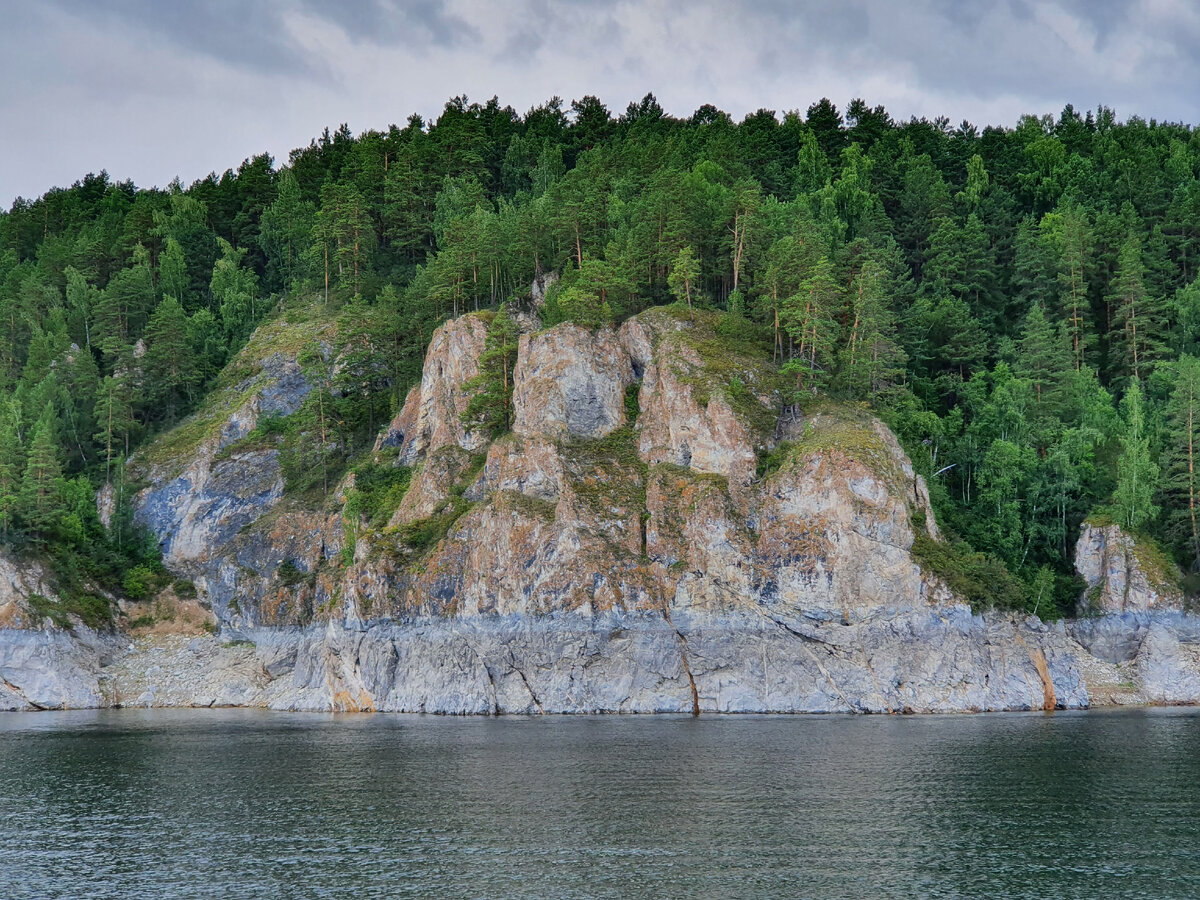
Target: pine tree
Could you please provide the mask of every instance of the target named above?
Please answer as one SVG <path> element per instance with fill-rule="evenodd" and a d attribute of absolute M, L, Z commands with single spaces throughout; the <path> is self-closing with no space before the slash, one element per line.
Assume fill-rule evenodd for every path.
<path fill-rule="evenodd" d="M 67 279 L 66 290 L 67 311 L 73 335 L 83 339 L 78 342 L 88 350 L 91 351 L 91 325 L 94 311 L 99 299 L 99 292 L 79 271 L 69 266 L 64 273 Z"/>
<path fill-rule="evenodd" d="M 1200 476 L 1197 470 L 1200 452 L 1200 359 L 1185 354 L 1172 367 L 1174 386 L 1167 409 L 1170 447 L 1166 487 L 1166 493 L 1171 502 L 1169 527 L 1176 537 L 1187 546 L 1195 570 L 1200 564 Z"/>
<path fill-rule="evenodd" d="M 694 322 L 693 297 L 693 290 L 700 276 L 700 264 L 690 246 L 685 246 L 678 253 L 674 259 L 668 279 L 670 290 L 677 300 L 686 300 L 690 315 Z"/>
<path fill-rule="evenodd" d="M 1152 370 L 1154 363 L 1164 356 L 1166 348 L 1166 322 L 1161 299 L 1150 295 L 1146 290 L 1140 240 L 1133 234 L 1122 245 L 1111 290 L 1111 303 L 1117 307 L 1116 327 L 1110 334 L 1110 361 L 1115 371 L 1143 379 Z"/>
<path fill-rule="evenodd" d="M 1032 307 L 1025 318 L 1017 345 L 1018 351 L 1014 367 L 1018 375 L 1028 379 L 1033 388 L 1034 396 L 1039 412 L 1043 417 L 1055 415 L 1059 412 L 1068 372 L 1072 371 L 1070 357 L 1059 334 L 1048 320 L 1040 304 Z"/>
<path fill-rule="evenodd" d="M 309 250 L 313 226 L 314 204 L 303 200 L 298 181 L 290 168 L 282 168 L 278 176 L 276 200 L 262 213 L 258 242 L 267 257 L 269 283 L 287 291 L 292 289 L 296 281 L 303 274 L 303 262 Z M 389 169 L 388 179 L 393 174 Z"/>
<path fill-rule="evenodd" d="M 169 297 L 161 303 L 152 316 L 145 332 L 146 352 L 142 364 L 147 378 L 147 399 L 164 407 L 167 421 L 174 422 L 179 406 L 190 404 L 199 381 L 199 372 L 188 334 L 188 319 L 178 301 L 173 297 Z"/>
<path fill-rule="evenodd" d="M 180 305 L 184 304 L 188 286 L 188 278 L 185 255 L 182 247 L 176 239 L 172 237 L 167 240 L 166 250 L 159 257 L 159 283 L 163 296 L 172 298 L 177 301 Z"/>
<path fill-rule="evenodd" d="M 133 265 L 117 273 L 102 293 L 95 306 L 94 340 L 110 362 L 124 352 L 135 340 L 154 305 L 154 284 L 147 251 L 140 244 L 135 249 Z"/>
<path fill-rule="evenodd" d="M 1090 349 L 1093 335 L 1087 289 L 1092 239 L 1091 231 L 1085 211 L 1077 205 L 1069 205 L 1062 210 L 1059 237 L 1060 260 L 1058 280 L 1060 309 L 1066 322 L 1076 372 L 1084 365 Z"/>
<path fill-rule="evenodd" d="M 7 542 L 14 526 L 20 500 L 21 476 L 25 466 L 24 451 L 20 438 L 19 429 L 20 416 L 14 407 L 15 400 L 0 400 L 0 540 Z"/>
<path fill-rule="evenodd" d="M 21 485 L 19 506 L 21 518 L 36 532 L 45 535 L 52 530 L 62 512 L 62 504 L 58 486 L 63 472 L 57 435 L 57 419 L 52 404 L 47 404 L 33 429 Z"/>
<path fill-rule="evenodd" d="M 807 388 L 814 389 L 825 382 L 831 373 L 833 352 L 838 340 L 838 318 L 843 297 L 830 260 L 822 255 L 799 287 L 798 292 L 782 301 L 782 317 L 792 342 L 792 355 L 784 370 L 796 375 L 796 394 Z"/>
<path fill-rule="evenodd" d="M 224 240 L 219 240 L 221 256 L 214 265 L 210 286 L 214 304 L 218 310 L 231 350 L 238 348 L 248 339 L 264 310 L 263 305 L 257 301 L 258 287 L 257 275 L 243 266 L 244 250 L 236 249 Z"/>
<path fill-rule="evenodd" d="M 131 437 L 137 425 L 129 383 L 129 375 L 121 373 L 103 378 L 97 394 L 94 414 L 97 430 L 93 436 L 104 452 L 106 481 L 111 481 L 113 461 L 118 455 L 127 455 L 131 442 Z"/>
<path fill-rule="evenodd" d="M 482 429 L 493 437 L 503 434 L 511 429 L 512 418 L 513 371 L 515 366 L 520 333 L 516 323 L 509 314 L 506 305 L 502 305 L 490 325 L 484 353 L 480 357 L 479 374 L 464 385 L 464 390 L 470 394 L 470 399 L 461 417 L 464 422 L 475 428 Z"/>
<path fill-rule="evenodd" d="M 1117 464 L 1117 485 L 1112 499 L 1120 524 L 1128 530 L 1137 531 L 1159 513 L 1159 507 L 1152 503 L 1160 470 L 1151 458 L 1149 439 L 1146 428 L 1144 403 L 1140 380 L 1134 375 L 1121 402 L 1121 410 L 1123 421 L 1122 449 Z"/>
<path fill-rule="evenodd" d="M 842 377 L 853 397 L 868 399 L 894 386 L 903 376 L 905 355 L 899 344 L 894 320 L 888 304 L 886 289 L 887 276 L 882 266 L 873 260 L 868 260 L 860 269 L 851 286 L 849 328 L 842 356 L 844 363 Z"/>

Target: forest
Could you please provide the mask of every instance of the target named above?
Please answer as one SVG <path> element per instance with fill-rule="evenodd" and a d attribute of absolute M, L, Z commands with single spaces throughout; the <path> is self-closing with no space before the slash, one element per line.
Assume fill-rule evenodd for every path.
<path fill-rule="evenodd" d="M 69 582 L 139 596 L 161 571 L 154 545 L 132 522 L 123 460 L 197 407 L 260 322 L 280 314 L 336 317 L 341 346 L 336 365 L 310 351 L 303 361 L 322 388 L 298 418 L 321 416 L 320 463 L 292 460 L 329 489 L 330 474 L 356 464 L 419 375 L 425 346 L 437 324 L 469 310 L 498 310 L 528 296 L 535 274 L 559 273 L 541 311 L 543 326 L 566 320 L 597 328 L 661 303 L 716 310 L 730 342 L 755 342 L 779 362 L 785 383 L 780 403 L 804 407 L 816 394 L 870 406 L 893 427 L 930 486 L 937 515 L 960 564 L 991 583 L 1017 586 L 982 599 L 1051 616 L 1072 613 L 1080 588 L 1071 566 L 1075 537 L 1084 518 L 1115 521 L 1180 564 L 1189 593 L 1200 591 L 1196 456 L 1200 435 L 1200 137 L 1187 125 L 1118 117 L 1112 109 L 1024 117 L 1013 127 L 951 125 L 947 118 L 898 120 L 857 99 L 841 110 L 825 98 L 801 111 L 760 110 L 738 121 L 710 105 L 675 119 L 649 94 L 617 115 L 596 98 L 549 101 L 521 115 L 509 106 L 452 98 L 434 123 L 414 116 L 383 131 L 328 130 L 279 165 L 265 153 L 191 184 L 145 189 L 95 173 L 0 213 L 0 542 L 49 559 Z M 515 335 L 511 316 L 496 314 L 473 415 L 496 432 L 506 430 L 509 379 L 486 377 L 509 366 Z M 102 526 L 94 498 L 103 486 L 114 497 L 114 518 Z"/>

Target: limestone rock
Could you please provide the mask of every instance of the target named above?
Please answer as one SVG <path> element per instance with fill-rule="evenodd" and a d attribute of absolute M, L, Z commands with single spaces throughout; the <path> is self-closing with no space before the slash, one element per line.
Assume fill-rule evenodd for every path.
<path fill-rule="evenodd" d="M 478 315 L 466 315 L 443 324 L 433 333 L 424 365 L 420 386 L 410 391 L 403 408 L 385 432 L 377 446 L 401 446 L 398 464 L 411 465 L 428 454 L 443 447 L 455 445 L 469 452 L 480 450 L 486 443 L 486 436 L 469 429 L 460 418 L 471 398 L 465 384 L 479 373 L 479 358 L 484 350 L 489 326 Z"/>
<path fill-rule="evenodd" d="M 116 651 L 116 638 L 99 634 L 78 625 L 72 632 L 55 629 L 44 630 L 0 628 L 0 709 L 59 709 L 92 708 L 104 705 L 99 686 L 101 667 Z"/>
<path fill-rule="evenodd" d="M 620 329 L 620 339 L 640 379 L 639 451 L 648 464 L 664 462 L 698 472 L 724 476 L 734 488 L 747 484 L 754 478 L 758 448 L 768 441 L 760 432 L 764 418 L 773 425 L 775 399 L 771 396 L 768 372 L 761 361 L 742 358 L 733 353 L 714 359 L 715 342 L 708 323 L 684 321 L 663 310 L 652 310 L 626 322 Z"/>
<path fill-rule="evenodd" d="M 635 380 L 628 356 L 614 333 L 606 328 L 592 332 L 570 323 L 563 323 L 543 332 L 521 336 L 514 376 L 514 431 L 521 435 L 557 438 L 595 439 L 608 435 L 626 423 L 625 390 Z"/>
<path fill-rule="evenodd" d="M 42 622 L 30 612 L 29 601 L 31 595 L 51 596 L 53 592 L 48 580 L 48 573 L 40 563 L 30 559 L 18 560 L 5 551 L 0 551 L 0 628 L 37 628 Z"/>
<path fill-rule="evenodd" d="M 1085 522 L 1076 545 L 1075 568 L 1088 584 L 1080 603 L 1081 612 L 1112 614 L 1166 610 L 1182 609 L 1182 592 L 1179 587 L 1178 573 L 1169 561 L 1160 562 L 1149 548 L 1144 547 L 1117 525 Z"/>

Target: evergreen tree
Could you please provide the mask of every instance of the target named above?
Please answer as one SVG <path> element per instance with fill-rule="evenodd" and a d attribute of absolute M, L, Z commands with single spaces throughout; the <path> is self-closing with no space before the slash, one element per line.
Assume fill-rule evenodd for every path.
<path fill-rule="evenodd" d="M 91 325 L 95 309 L 99 300 L 99 292 L 75 267 L 69 267 L 65 270 L 66 282 L 66 307 L 72 334 L 80 345 L 89 351 L 91 350 Z"/>
<path fill-rule="evenodd" d="M 1117 463 L 1117 484 L 1113 499 L 1119 522 L 1125 528 L 1136 532 L 1159 513 L 1159 507 L 1152 503 L 1160 470 L 1150 456 L 1150 444 L 1146 426 L 1144 402 L 1140 381 L 1136 375 L 1131 380 L 1120 405 L 1123 421 L 1122 448 Z"/>
<path fill-rule="evenodd" d="M 113 461 L 116 457 L 126 455 L 130 447 L 131 439 L 137 425 L 128 374 L 117 374 L 103 378 L 97 394 L 94 416 L 98 430 L 93 436 L 102 449 L 105 461 L 105 481 L 111 481 Z"/>
<path fill-rule="evenodd" d="M 480 357 L 479 374 L 464 385 L 464 390 L 470 394 L 470 399 L 461 417 L 464 422 L 494 437 L 509 432 L 512 424 L 513 371 L 515 366 L 520 333 L 516 323 L 508 313 L 506 305 L 502 305 L 490 324 L 484 353 Z"/>
<path fill-rule="evenodd" d="M 899 345 L 895 325 L 886 294 L 886 273 L 881 265 L 873 260 L 867 260 L 860 269 L 851 287 L 850 298 L 850 323 L 843 355 L 843 379 L 851 395 L 860 399 L 870 399 L 894 387 L 903 377 L 905 354 Z"/>
<path fill-rule="evenodd" d="M 200 379 L 197 361 L 188 333 L 188 318 L 176 298 L 168 297 L 159 306 L 149 321 L 145 335 L 146 349 L 143 365 L 147 380 L 147 400 L 164 408 L 167 422 L 174 422 L 178 408 L 190 405 Z"/>
<path fill-rule="evenodd" d="M 1060 309 L 1066 322 L 1076 371 L 1084 365 L 1092 342 L 1090 308 L 1087 292 L 1088 271 L 1092 237 L 1086 214 L 1078 205 L 1069 205 L 1062 210 L 1059 236 L 1060 260 L 1058 280 Z"/>
<path fill-rule="evenodd" d="M 213 267 L 210 288 L 214 303 L 219 312 L 229 346 L 236 349 L 246 341 L 256 325 L 263 310 L 257 299 L 258 284 L 256 275 L 242 266 L 245 251 L 233 248 L 227 241 L 219 240 L 221 256 Z"/>
<path fill-rule="evenodd" d="M 1172 368 L 1174 384 L 1168 408 L 1169 460 L 1165 487 L 1169 505 L 1169 524 L 1174 536 L 1186 546 L 1194 572 L 1200 565 L 1200 477 L 1197 467 L 1200 450 L 1200 359 L 1184 354 Z"/>
<path fill-rule="evenodd" d="M 32 432 L 26 464 L 21 483 L 19 506 L 20 516 L 32 530 L 47 537 L 56 525 L 63 509 L 59 486 L 62 475 L 61 454 L 58 441 L 56 414 L 52 405 L 47 403 Z"/>
<path fill-rule="evenodd" d="M 1134 235 L 1129 237 L 1121 247 L 1111 291 L 1111 303 L 1117 310 L 1117 329 L 1110 334 L 1112 366 L 1115 372 L 1140 378 L 1149 374 L 1155 362 L 1163 357 L 1165 350 L 1166 325 L 1161 300 L 1149 295 L 1145 285 L 1140 240 Z"/>
<path fill-rule="evenodd" d="M 303 271 L 303 261 L 308 253 L 313 228 L 314 206 L 303 199 L 298 181 L 290 168 L 284 168 L 278 174 L 276 199 L 262 213 L 258 242 L 268 261 L 268 276 L 271 283 L 286 290 L 291 290 Z"/>
<path fill-rule="evenodd" d="M 159 284 L 164 298 L 171 298 L 181 305 L 184 304 L 189 283 L 185 256 L 182 247 L 176 239 L 172 237 L 167 240 L 165 252 L 159 258 Z"/>
<path fill-rule="evenodd" d="M 792 355 L 784 370 L 796 375 L 796 394 L 805 389 L 815 389 L 826 382 L 832 370 L 832 359 L 838 336 L 838 318 L 842 301 L 842 293 L 835 277 L 832 262 L 822 255 L 799 287 L 798 292 L 782 301 L 782 315 L 785 326 L 792 340 Z"/>
<path fill-rule="evenodd" d="M 692 300 L 693 287 L 700 277 L 700 264 L 690 246 L 684 246 L 675 257 L 668 280 L 671 291 L 677 300 L 686 300 L 689 312 L 694 322 L 694 314 Z"/>
<path fill-rule="evenodd" d="M 10 399 L 0 401 L 0 540 L 7 542 L 14 528 L 20 502 L 21 477 L 25 467 L 24 451 L 19 434 L 20 416 L 14 408 L 14 401 Z"/>
<path fill-rule="evenodd" d="M 1071 369 L 1070 356 L 1059 335 L 1047 319 L 1041 305 L 1034 305 L 1024 319 L 1019 341 L 1015 369 L 1017 374 L 1028 379 L 1033 387 L 1037 407 L 1042 415 L 1052 415 L 1057 413 L 1068 373 Z"/>

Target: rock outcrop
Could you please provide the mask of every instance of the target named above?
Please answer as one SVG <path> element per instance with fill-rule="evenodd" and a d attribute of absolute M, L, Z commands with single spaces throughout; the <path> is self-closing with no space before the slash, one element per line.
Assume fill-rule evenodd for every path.
<path fill-rule="evenodd" d="M 410 465 L 425 455 L 446 446 L 457 446 L 469 452 L 477 451 L 487 443 L 486 436 L 469 429 L 461 419 L 471 396 L 465 385 L 479 373 L 479 360 L 484 350 L 488 327 L 481 315 L 467 315 L 440 326 L 432 335 L 420 383 L 411 390 L 401 411 L 380 437 L 376 447 L 399 446 L 399 463 Z"/>
<path fill-rule="evenodd" d="M 376 443 L 375 471 L 404 476 L 369 520 L 356 502 L 360 474 L 350 475 L 319 500 L 286 491 L 278 452 L 255 435 L 262 415 L 293 416 L 311 390 L 295 360 L 301 341 L 259 333 L 235 368 L 246 373 L 194 419 L 154 444 L 131 468 L 143 484 L 136 515 L 159 537 L 168 569 L 191 579 L 218 622 L 219 635 L 155 633 L 118 645 L 35 624 L 1 593 L 0 707 L 87 705 L 189 706 L 244 705 L 288 709 L 476 713 L 601 712 L 924 712 L 1082 707 L 1094 702 L 1180 702 L 1200 699 L 1200 627 L 1147 568 L 1135 545 L 1110 529 L 1085 529 L 1077 558 L 1099 616 L 1051 625 L 1013 614 L 972 612 L 912 555 L 915 541 L 939 538 L 925 485 L 891 432 L 864 409 L 817 400 L 785 411 L 777 371 L 752 348 L 719 337 L 715 315 L 655 308 L 610 331 L 565 325 L 522 336 L 514 374 L 513 430 L 494 439 L 461 421 L 488 336 L 486 317 L 472 314 L 441 326 L 433 337 L 420 382 Z M 337 337 L 323 326 L 303 338 L 332 348 Z"/>
<path fill-rule="evenodd" d="M 1157 611 L 1181 611 L 1183 599 L 1174 565 L 1153 548 L 1141 543 L 1115 524 L 1084 522 L 1076 547 L 1075 568 L 1088 585 L 1079 605 L 1082 614 L 1115 614 Z"/>
<path fill-rule="evenodd" d="M 625 407 L 625 389 L 634 382 L 633 370 L 628 357 L 613 332 L 604 328 L 593 333 L 569 322 L 543 332 L 521 335 L 514 377 L 513 399 L 514 417 L 513 430 L 519 434 L 549 438 L 595 439 L 605 437 L 627 422 Z"/>

